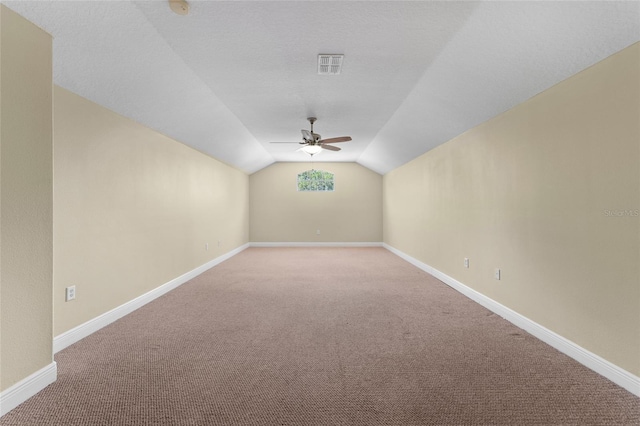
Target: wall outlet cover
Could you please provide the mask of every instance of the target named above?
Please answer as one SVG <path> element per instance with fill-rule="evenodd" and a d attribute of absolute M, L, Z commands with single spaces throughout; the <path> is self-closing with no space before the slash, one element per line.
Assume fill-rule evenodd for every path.
<path fill-rule="evenodd" d="M 70 286 L 65 288 L 65 301 L 67 301 L 67 302 L 75 299 L 76 295 L 76 289 L 75 284 L 74 286 Z"/>

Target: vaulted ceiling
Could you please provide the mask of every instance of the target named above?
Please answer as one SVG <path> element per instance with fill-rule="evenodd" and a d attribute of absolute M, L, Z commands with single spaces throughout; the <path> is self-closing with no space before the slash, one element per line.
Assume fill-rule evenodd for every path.
<path fill-rule="evenodd" d="M 300 129 L 308 129 L 307 116 L 319 117 L 314 130 L 326 137 L 350 135 L 354 141 L 340 144 L 341 152 L 322 151 L 313 161 L 354 161 L 383 174 L 533 96 L 640 39 L 640 2 L 562 2 L 312 1 L 190 1 L 190 13 L 183 17 L 172 12 L 167 1 L 53 1 L 2 1 L 7 5 L 54 36 L 54 83 L 249 173 L 278 161 L 308 161 L 310 156 L 297 150 L 297 144 L 271 144 L 272 141 L 301 141 Z M 317 55 L 323 53 L 345 54 L 341 75 L 317 75 Z"/>

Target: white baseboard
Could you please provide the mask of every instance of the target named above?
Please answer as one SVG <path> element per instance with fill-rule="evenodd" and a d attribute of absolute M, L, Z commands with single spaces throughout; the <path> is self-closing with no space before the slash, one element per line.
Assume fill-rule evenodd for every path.
<path fill-rule="evenodd" d="M 451 277 L 424 263 L 384 243 L 383 247 L 422 270 L 430 274 L 461 293 L 522 329 L 601 375 L 627 390 L 636 396 L 640 396 L 640 378 L 565 338 L 486 296 L 472 289 Z"/>
<path fill-rule="evenodd" d="M 36 394 L 50 384 L 56 381 L 57 375 L 57 368 L 56 361 L 39 370 L 17 383 L 7 389 L 0 394 L 0 417 L 7 413 Z"/>
<path fill-rule="evenodd" d="M 384 243 L 378 242 L 252 242 L 248 244 L 252 247 L 382 247 Z"/>
<path fill-rule="evenodd" d="M 134 311 L 144 305 L 174 289 L 211 268 L 239 253 L 249 247 L 249 242 L 196 268 L 140 296 L 90 320 L 72 329 L 53 338 L 53 352 L 56 353 L 111 323 Z"/>

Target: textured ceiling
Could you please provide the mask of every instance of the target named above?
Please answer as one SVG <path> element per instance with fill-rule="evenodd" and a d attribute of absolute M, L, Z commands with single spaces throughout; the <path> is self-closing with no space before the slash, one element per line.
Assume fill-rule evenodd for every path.
<path fill-rule="evenodd" d="M 308 115 L 319 117 L 314 130 L 326 137 L 351 135 L 354 141 L 340 145 L 342 152 L 322 151 L 313 161 L 354 161 L 383 174 L 639 40 L 640 36 L 640 2 L 563 2 L 293 1 L 192 1 L 190 14 L 182 17 L 171 12 L 166 0 L 147 1 L 2 1 L 6 5 L 54 35 L 54 83 L 250 173 L 277 161 L 310 161 L 306 154 L 296 151 L 297 145 L 273 144 L 269 141 L 299 141 Z M 341 76 L 317 76 L 317 54 L 338 53 L 346 55 Z"/>

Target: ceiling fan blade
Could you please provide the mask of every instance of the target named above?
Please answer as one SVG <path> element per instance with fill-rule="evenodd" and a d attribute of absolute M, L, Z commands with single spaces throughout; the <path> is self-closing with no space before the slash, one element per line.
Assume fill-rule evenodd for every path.
<path fill-rule="evenodd" d="M 341 148 L 329 145 L 323 145 L 325 144 L 321 145 L 323 149 L 329 150 L 332 151 L 340 151 L 341 149 Z"/>
<path fill-rule="evenodd" d="M 277 144 L 299 144 L 303 142 L 283 142 L 277 141 L 275 142 L 270 142 L 268 143 Z"/>
<path fill-rule="evenodd" d="M 321 140 L 319 142 L 323 144 L 332 143 L 347 142 L 352 140 L 352 138 L 348 136 L 344 136 L 342 137 L 338 137 Z"/>

